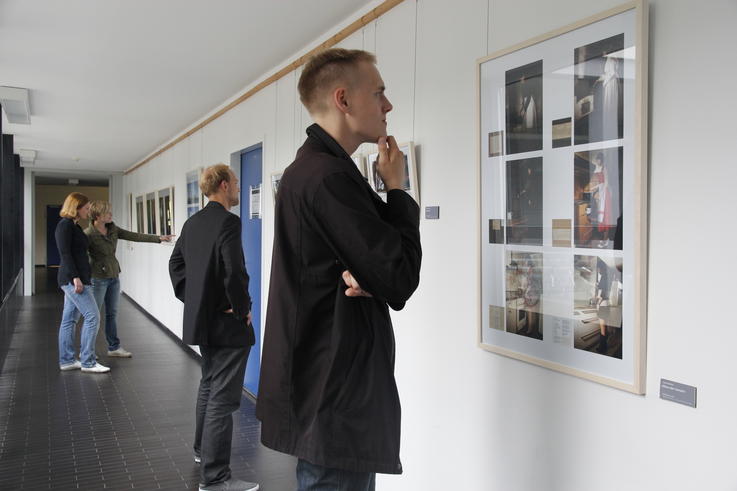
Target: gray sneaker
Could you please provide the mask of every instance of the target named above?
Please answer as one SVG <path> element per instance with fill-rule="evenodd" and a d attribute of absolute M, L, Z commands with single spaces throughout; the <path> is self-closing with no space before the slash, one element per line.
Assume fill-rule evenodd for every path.
<path fill-rule="evenodd" d="M 255 491 L 259 489 L 259 484 L 255 483 L 247 482 L 238 479 L 232 478 L 228 480 L 210 485 L 199 484 L 199 491 Z"/>
<path fill-rule="evenodd" d="M 194 456 L 194 461 L 195 463 L 200 464 L 201 462 L 201 457 L 197 455 Z"/>
<path fill-rule="evenodd" d="M 79 360 L 75 360 L 74 362 L 62 365 L 60 365 L 60 370 L 63 371 L 67 371 L 71 370 L 80 369 L 82 366 L 80 361 Z"/>
<path fill-rule="evenodd" d="M 117 349 L 112 351 L 107 351 L 107 356 L 111 357 L 115 357 L 128 358 L 132 357 L 132 353 L 128 352 L 128 351 L 121 347 Z"/>

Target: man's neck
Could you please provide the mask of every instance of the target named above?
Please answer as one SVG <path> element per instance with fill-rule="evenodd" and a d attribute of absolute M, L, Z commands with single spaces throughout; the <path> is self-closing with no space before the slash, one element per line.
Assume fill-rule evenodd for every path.
<path fill-rule="evenodd" d="M 358 138 L 343 125 L 329 117 L 325 117 L 315 116 L 315 122 L 343 148 L 348 155 L 352 155 L 361 143 Z"/>
<path fill-rule="evenodd" d="M 212 202 L 216 202 L 220 204 L 227 210 L 229 210 L 231 206 L 227 197 L 220 194 L 214 194 L 216 195 L 208 196 L 208 200 Z"/>

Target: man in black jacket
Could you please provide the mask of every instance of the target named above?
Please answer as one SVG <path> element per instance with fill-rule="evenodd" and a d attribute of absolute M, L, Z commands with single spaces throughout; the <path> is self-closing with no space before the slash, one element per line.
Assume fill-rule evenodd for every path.
<path fill-rule="evenodd" d="M 232 414 L 240 405 L 242 387 L 248 354 L 255 341 L 250 312 L 251 302 L 248 291 L 249 278 L 246 272 L 241 240 L 241 223 L 239 218 L 227 210 L 239 203 L 238 180 L 227 165 L 219 164 L 205 169 L 200 181 L 200 188 L 209 200 L 207 206 L 186 221 L 169 262 L 170 275 L 175 294 L 184 304 L 183 329 L 183 343 L 199 346 L 202 357 L 202 372 L 196 408 L 195 461 L 201 462 L 200 477 L 200 490 L 257 490 L 258 484 L 245 482 L 231 477 L 230 460 L 233 427 Z"/>
<path fill-rule="evenodd" d="M 394 376 L 394 335 L 388 308 L 401 309 L 418 285 L 421 260 L 418 205 L 402 188 L 405 177 L 404 159 L 393 137 L 386 137 L 386 114 L 393 108 L 384 94 L 384 85 L 372 54 L 356 50 L 329 49 L 313 57 L 305 66 L 299 82 L 300 97 L 316 123 L 307 129 L 308 138 L 284 173 L 277 193 L 272 267 L 256 417 L 262 421 L 262 443 L 270 448 L 297 456 L 298 490 L 319 489 L 362 491 L 375 489 L 375 473 L 402 473 L 399 455 L 400 431 L 400 404 Z M 378 170 L 387 190 L 386 203 L 370 188 L 349 156 L 364 142 L 379 143 Z"/>

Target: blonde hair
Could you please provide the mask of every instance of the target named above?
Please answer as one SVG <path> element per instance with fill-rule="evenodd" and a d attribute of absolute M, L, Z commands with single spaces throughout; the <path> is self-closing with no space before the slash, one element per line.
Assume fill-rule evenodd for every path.
<path fill-rule="evenodd" d="M 326 108 L 324 103 L 319 96 L 327 90 L 333 90 L 337 83 L 352 83 L 350 79 L 355 69 L 360 62 L 376 63 L 376 58 L 374 54 L 361 50 L 348 50 L 340 48 L 333 48 L 321 52 L 311 57 L 305 65 L 298 83 L 298 89 L 301 101 L 311 114 L 323 112 Z"/>
<path fill-rule="evenodd" d="M 95 200 L 91 204 L 89 217 L 90 221 L 94 222 L 101 216 L 111 211 L 111 203 L 107 201 Z"/>
<path fill-rule="evenodd" d="M 230 183 L 231 177 L 230 167 L 222 163 L 220 163 L 209 167 L 204 170 L 200 178 L 199 185 L 201 191 L 205 196 L 210 197 L 217 192 L 222 182 L 226 182 Z"/>
<path fill-rule="evenodd" d="M 76 192 L 72 192 L 66 197 L 59 215 L 64 218 L 75 219 L 78 217 L 78 210 L 87 204 L 90 200 L 86 195 Z"/>

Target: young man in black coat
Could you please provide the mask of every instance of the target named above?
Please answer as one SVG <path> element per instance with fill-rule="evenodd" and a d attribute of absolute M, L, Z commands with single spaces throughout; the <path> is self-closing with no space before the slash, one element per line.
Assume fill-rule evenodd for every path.
<path fill-rule="evenodd" d="M 201 463 L 200 476 L 200 490 L 258 490 L 258 484 L 245 482 L 232 477 L 229 465 L 232 439 L 232 413 L 239 408 L 247 358 L 255 339 L 251 319 L 251 301 L 248 291 L 249 278 L 246 271 L 241 239 L 241 223 L 239 218 L 227 210 L 239 204 L 238 180 L 227 165 L 219 164 L 204 170 L 199 186 L 210 202 L 186 221 L 169 262 L 170 275 L 175 294 L 184 304 L 183 329 L 183 343 L 199 346 L 202 357 L 202 372 L 196 408 L 195 461 Z"/>
<path fill-rule="evenodd" d="M 256 416 L 262 421 L 262 444 L 297 457 L 298 490 L 319 489 L 362 491 L 375 489 L 375 473 L 402 473 L 399 455 L 400 433 L 400 404 L 394 376 L 394 335 L 388 308 L 401 309 L 418 286 L 421 260 L 418 205 L 402 188 L 405 177 L 404 158 L 393 137 L 387 137 L 386 114 L 393 108 L 384 93 L 384 85 L 372 54 L 363 51 L 331 49 L 314 56 L 305 66 L 299 82 L 300 97 L 316 123 L 307 129 L 307 138 L 293 163 L 284 171 L 276 199 L 275 231 L 270 287 Z M 365 141 L 379 144 L 378 170 L 387 190 L 387 203 L 383 202 L 364 179 L 349 156 Z"/>

